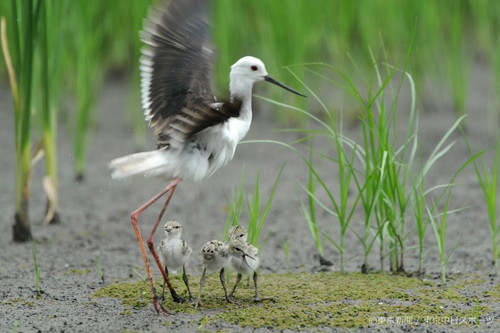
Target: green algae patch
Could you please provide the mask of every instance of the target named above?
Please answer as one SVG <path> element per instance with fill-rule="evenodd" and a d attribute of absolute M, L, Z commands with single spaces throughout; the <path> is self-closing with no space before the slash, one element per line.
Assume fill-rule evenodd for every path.
<path fill-rule="evenodd" d="M 116 281 L 109 285 L 98 289 L 94 292 L 92 296 L 97 298 L 102 297 L 109 297 L 123 300 L 122 304 L 134 307 L 144 307 L 152 303 L 150 286 L 148 282 L 144 280 L 134 281 L 117 282 Z M 167 289 L 164 297 L 168 299 L 164 303 L 165 308 L 169 310 L 190 313 L 195 311 L 190 303 L 175 303 L 171 301 L 170 294 Z M 157 282 L 156 285 L 157 291 L 160 295 L 161 293 L 163 286 Z M 175 285 L 179 284 L 180 279 L 174 277 L 171 282 Z M 181 296 L 186 296 L 181 293 Z"/>
<path fill-rule="evenodd" d="M 365 327 L 375 324 L 389 324 L 390 319 L 393 325 L 396 318 L 402 323 L 413 325 L 443 318 L 469 318 L 475 313 L 483 314 L 490 309 L 485 306 L 467 306 L 471 299 L 461 295 L 453 288 L 436 288 L 434 284 L 414 278 L 384 274 L 371 274 L 367 275 L 358 273 L 341 274 L 335 273 L 321 273 L 317 274 L 297 274 L 271 275 L 262 277 L 262 294 L 272 296 L 272 302 L 249 303 L 244 307 L 233 307 L 213 317 L 225 320 L 244 326 L 261 327 L 271 326 L 275 328 L 294 329 L 317 327 Z M 249 299 L 251 295 L 251 288 L 247 293 L 240 296 Z M 421 292 L 430 288 L 431 292 Z"/>
<path fill-rule="evenodd" d="M 461 295 L 462 285 L 467 277 L 462 277 L 444 286 L 416 278 L 386 274 L 336 273 L 290 273 L 286 274 L 262 274 L 259 279 L 259 287 L 262 301 L 255 303 L 253 285 L 244 278 L 235 294 L 235 303 L 228 304 L 224 299 L 224 294 L 217 274 L 210 274 L 207 278 L 202 295 L 203 307 L 195 310 L 190 302 L 179 304 L 172 301 L 167 291 L 164 306 L 170 311 L 201 315 L 200 327 L 207 323 L 218 321 L 230 322 L 240 326 L 258 327 L 270 327 L 282 329 L 341 327 L 349 328 L 400 324 L 409 325 L 418 325 L 423 323 L 446 324 L 461 318 L 480 318 L 488 315 L 491 310 L 483 303 L 494 297 L 477 291 L 477 295 Z M 144 281 L 114 283 L 97 290 L 93 297 L 112 297 L 122 299 L 123 304 L 137 307 L 151 304 L 151 296 L 149 284 Z M 193 295 L 197 298 L 199 288 L 198 277 L 191 277 L 190 284 Z M 175 277 L 172 284 L 182 291 L 182 297 L 186 296 L 179 278 Z M 227 281 L 229 291 L 234 282 L 231 278 Z M 469 320 L 459 323 L 465 325 L 475 324 Z M 160 293 L 162 286 L 158 284 L 157 288 Z M 492 293 L 498 292 L 498 288 L 493 288 Z"/>

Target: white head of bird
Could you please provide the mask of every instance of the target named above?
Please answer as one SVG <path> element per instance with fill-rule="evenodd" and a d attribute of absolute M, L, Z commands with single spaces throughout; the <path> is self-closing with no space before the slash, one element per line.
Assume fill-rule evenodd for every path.
<path fill-rule="evenodd" d="M 182 233 L 182 225 L 180 222 L 173 220 L 169 221 L 167 221 L 164 226 L 164 230 L 166 238 L 172 239 L 175 238 L 180 238 Z"/>
<path fill-rule="evenodd" d="M 237 61 L 236 63 L 231 66 L 230 79 L 230 89 L 231 97 L 235 97 L 243 100 L 244 101 L 249 101 L 251 97 L 253 84 L 259 81 L 267 81 L 277 85 L 289 91 L 302 96 L 306 96 L 273 79 L 268 73 L 263 62 L 259 59 L 251 56 L 245 56 Z"/>

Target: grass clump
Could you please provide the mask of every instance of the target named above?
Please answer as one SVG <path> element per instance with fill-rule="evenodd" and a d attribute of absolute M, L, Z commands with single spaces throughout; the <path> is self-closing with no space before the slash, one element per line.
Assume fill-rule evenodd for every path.
<path fill-rule="evenodd" d="M 14 241 L 24 242 L 32 239 L 29 215 L 31 161 L 31 133 L 33 98 L 33 88 L 35 84 L 34 65 L 35 61 L 36 47 L 38 40 L 37 28 L 40 21 L 40 10 L 43 5 L 41 1 L 29 0 L 21 2 L 12 0 L 10 9 L 12 14 L 9 21 L 1 17 L 1 37 L 3 54 L 8 72 L 14 105 L 15 121 L 16 179 L 16 209 L 13 236 Z M 11 31 L 12 38 L 8 40 L 7 29 L 7 22 Z"/>
<path fill-rule="evenodd" d="M 253 190 L 249 193 L 245 192 L 244 172 L 239 185 L 235 189 L 228 203 L 229 209 L 224 231 L 224 239 L 227 239 L 228 231 L 231 226 L 242 224 L 240 221 L 244 205 L 246 203 L 248 218 L 248 223 L 247 227 L 248 233 L 248 242 L 253 245 L 259 247 L 259 238 L 263 227 L 272 206 L 276 190 L 284 168 L 285 163 L 280 169 L 274 181 L 268 197 L 269 198 L 263 200 L 260 183 L 260 170 L 256 173 Z"/>

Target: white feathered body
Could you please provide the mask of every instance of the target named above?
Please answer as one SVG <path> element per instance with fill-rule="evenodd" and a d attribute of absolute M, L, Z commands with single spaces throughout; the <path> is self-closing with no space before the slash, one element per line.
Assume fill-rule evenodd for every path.
<path fill-rule="evenodd" d="M 159 246 L 160 258 L 164 266 L 171 270 L 175 273 L 178 269 L 184 267 L 188 263 L 192 250 L 187 244 L 184 240 L 176 237 L 177 238 L 167 238 L 161 241 Z"/>
<path fill-rule="evenodd" d="M 249 104 L 243 103 L 240 117 L 233 117 L 222 123 L 206 128 L 194 136 L 191 141 L 185 144 L 172 145 L 158 150 L 132 154 L 112 160 L 109 166 L 113 169 L 112 178 L 122 178 L 139 175 L 148 176 L 158 176 L 170 179 L 179 178 L 186 180 L 198 181 L 213 174 L 218 169 L 232 160 L 238 143 L 242 140 L 249 130 L 252 116 Z"/>

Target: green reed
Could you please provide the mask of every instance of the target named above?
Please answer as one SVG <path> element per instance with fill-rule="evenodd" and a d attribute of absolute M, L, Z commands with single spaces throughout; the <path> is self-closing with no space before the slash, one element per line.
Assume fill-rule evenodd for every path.
<path fill-rule="evenodd" d="M 461 165 L 453 174 L 448 184 L 440 185 L 436 186 L 429 190 L 430 191 L 445 187 L 437 199 L 433 199 L 431 206 L 426 206 L 426 210 L 434 232 L 436 239 L 439 255 L 441 271 L 441 279 L 444 284 L 446 281 L 446 266 L 456 246 L 452 249 L 450 253 L 446 254 L 446 234 L 448 218 L 449 214 L 457 212 L 467 208 L 468 207 L 462 207 L 454 210 L 450 210 L 450 205 L 451 191 L 455 185 L 454 180 L 466 166 L 477 158 L 481 153 L 472 156 Z M 443 207 L 441 210 L 437 207 L 444 199 Z"/>
<path fill-rule="evenodd" d="M 497 140 L 494 150 L 493 162 L 492 162 L 491 167 L 487 167 L 486 163 L 481 155 L 478 162 L 475 158 L 473 162 L 476 177 L 482 191 L 488 217 L 490 230 L 492 249 L 492 259 L 491 261 L 493 266 L 498 266 L 500 251 L 498 243 L 498 237 L 500 233 L 500 223 L 497 219 L 498 176 L 500 164 L 500 141 Z M 465 136 L 470 154 L 472 155 L 472 151 L 471 146 L 467 138 Z"/>
<path fill-rule="evenodd" d="M 307 89 L 309 93 L 322 107 L 329 122 L 324 121 L 302 109 L 266 98 L 260 98 L 276 105 L 288 108 L 302 114 L 319 125 L 321 129 L 301 129 L 291 130 L 303 134 L 303 138 L 289 144 L 271 140 L 262 140 L 258 142 L 267 142 L 281 145 L 291 150 L 300 157 L 308 167 L 308 175 L 307 186 L 302 186 L 308 198 L 308 208 L 303 206 L 302 211 L 313 237 L 319 256 L 323 257 L 323 246 L 321 242 L 321 235 L 333 245 L 340 253 L 340 269 L 344 273 L 346 248 L 345 237 L 350 227 L 360 196 L 356 194 L 353 202 L 349 202 L 349 193 L 352 182 L 355 180 L 353 162 L 358 152 L 356 143 L 350 140 L 333 126 L 332 114 L 311 87 L 307 85 L 289 68 L 290 73 Z M 333 219 L 338 221 L 340 228 L 339 239 L 328 234 L 318 226 L 318 222 L 316 218 L 316 205 L 331 215 Z M 299 142 L 316 139 L 326 139 L 327 146 L 334 147 L 336 155 L 330 155 L 330 152 L 324 153 L 317 152 L 311 142 L 307 156 L 294 146 Z M 321 158 L 321 164 L 330 167 L 336 165 L 339 172 L 338 184 L 339 192 L 338 196 L 333 192 L 328 178 L 322 175 L 315 160 L 316 156 Z M 327 202 L 323 202 L 316 193 L 316 185 L 327 195 Z M 322 64 L 310 64 L 315 65 L 330 66 Z M 331 167 L 327 173 L 331 174 Z"/>
<path fill-rule="evenodd" d="M 224 238 L 228 240 L 228 231 L 231 226 L 241 224 L 241 217 L 243 210 L 246 204 L 248 219 L 248 223 L 247 227 L 248 233 L 248 242 L 258 247 L 260 234 L 272 206 L 278 183 L 285 166 L 285 163 L 280 169 L 274 181 L 267 199 L 262 198 L 260 183 L 260 169 L 256 174 L 252 191 L 248 193 L 246 191 L 245 173 L 242 173 L 242 177 L 239 185 L 233 191 L 232 196 L 228 201 L 228 216 L 226 220 L 224 232 Z M 243 141 L 248 143 L 253 141 Z"/>
<path fill-rule="evenodd" d="M 314 175 L 313 169 L 311 166 L 308 171 L 307 185 L 303 188 L 307 194 L 307 205 L 301 202 L 301 206 L 300 209 L 306 221 L 312 236 L 317 252 L 320 257 L 324 257 L 324 247 L 321 239 L 321 235 L 316 215 L 316 194 L 317 182 Z M 311 140 L 311 144 L 309 150 L 309 156 L 308 165 L 313 165 L 314 161 L 313 162 L 314 157 L 313 140 Z"/>
<path fill-rule="evenodd" d="M 105 276 L 103 271 L 101 267 L 100 261 L 98 257 L 97 257 L 93 260 L 92 260 L 94 264 L 96 267 L 97 272 L 100 279 L 101 283 L 104 283 L 105 281 Z"/>
<path fill-rule="evenodd" d="M 30 180 L 31 168 L 31 131 L 33 100 L 34 74 L 33 70 L 36 48 L 39 37 L 36 31 L 40 20 L 40 11 L 43 4 L 41 0 L 28 0 L 24 1 L 12 0 L 11 5 L 12 14 L 9 21 L 11 32 L 10 42 L 8 41 L 6 20 L 2 18 L 2 49 L 8 72 L 14 104 L 16 161 L 16 209 L 13 236 L 14 241 L 26 241 L 31 239 L 31 231 L 29 217 Z"/>
<path fill-rule="evenodd" d="M 96 122 L 95 105 L 97 94 L 102 83 L 103 71 L 102 57 L 99 52 L 94 52 L 104 47 L 104 25 L 98 24 L 102 13 L 105 9 L 100 2 L 73 1 L 71 26 L 73 38 L 68 41 L 72 42 L 71 49 L 71 54 L 74 60 L 75 85 L 76 93 L 76 110 L 73 122 L 73 144 L 75 163 L 75 179 L 82 180 L 84 176 L 88 148 L 91 138 L 91 134 Z"/>
<path fill-rule="evenodd" d="M 339 222 L 340 228 L 338 241 L 318 227 L 318 221 L 311 221 L 311 213 L 304 214 L 309 227 L 318 231 L 339 250 L 342 271 L 344 266 L 345 245 L 343 241 L 347 232 L 353 232 L 363 246 L 364 252 L 363 272 L 368 272 L 370 265 L 368 258 L 375 244 L 379 246 L 380 269 L 385 270 L 384 263 L 388 257 L 391 272 L 404 271 L 404 256 L 408 248 L 406 244 L 409 237 L 417 237 L 419 246 L 419 272 L 422 268 L 426 247 L 424 241 L 428 224 L 432 224 L 443 250 L 448 213 L 457 211 L 449 209 L 452 182 L 456 176 L 474 157 L 466 161 L 456 172 L 450 183 L 440 186 L 447 188 L 446 210 L 437 213 L 435 204 L 428 205 L 427 195 L 436 189 L 425 189 L 425 180 L 428 173 L 434 166 L 453 147 L 454 142 L 448 143 L 450 136 L 460 125 L 464 117 L 460 117 L 446 132 L 428 157 L 421 164 L 416 158 L 420 152 L 418 127 L 417 94 L 412 76 L 405 69 L 410 59 L 408 51 L 401 70 L 389 65 L 380 66 L 374 59 L 373 80 L 365 76 L 365 89 L 360 89 L 350 74 L 333 66 L 321 63 L 304 64 L 308 72 L 340 88 L 353 99 L 360 109 L 361 126 L 355 140 L 350 139 L 335 127 L 302 109 L 266 98 L 260 98 L 274 104 L 303 114 L 319 125 L 320 129 L 306 129 L 294 130 L 303 134 L 303 138 L 289 144 L 277 141 L 262 140 L 258 142 L 271 142 L 287 147 L 299 155 L 309 168 L 307 186 L 302 186 L 307 195 L 321 209 L 329 213 Z M 295 144 L 315 140 L 327 138 L 327 147 L 335 147 L 334 153 L 320 153 L 312 148 L 308 152 L 324 159 L 321 172 L 313 158 L 302 153 Z M 336 195 L 328 180 L 324 176 L 325 162 L 334 162 L 327 168 L 329 176 L 335 166 L 338 170 L 339 176 L 335 183 Z M 295 77 L 321 105 L 327 119 L 333 118 L 326 106 L 310 87 Z M 398 104 L 402 89 L 409 89 L 410 99 L 408 109 Z M 329 202 L 322 202 L 317 194 L 317 189 L 309 183 L 311 175 L 328 198 Z M 407 109 L 406 131 L 400 132 L 401 124 L 396 114 Z M 356 211 L 358 207 L 362 209 L 361 220 L 357 219 Z M 416 221 L 414 226 L 406 223 L 411 216 Z M 311 233 L 317 247 L 318 234 Z M 442 261 L 443 271 L 447 262 L 443 254 Z M 324 74 L 329 71 L 333 73 L 330 77 Z"/>
<path fill-rule="evenodd" d="M 224 239 L 228 241 L 228 233 L 231 226 L 238 225 L 240 224 L 241 216 L 243 209 L 245 186 L 244 172 L 242 172 L 240 183 L 234 188 L 232 193 L 232 197 L 228 199 L 228 217 L 227 215 L 224 231 Z"/>
<path fill-rule="evenodd" d="M 32 256 L 34 265 L 35 283 L 36 298 L 41 298 L 42 294 L 41 283 L 40 273 L 37 256 L 37 250 L 36 245 L 34 241 L 32 241 Z"/>
<path fill-rule="evenodd" d="M 271 208 L 274 198 L 279 180 L 285 166 L 285 163 L 280 169 L 273 183 L 271 190 L 267 199 L 262 199 L 260 187 L 260 171 L 257 172 L 252 194 L 247 195 L 246 200 L 248 212 L 248 242 L 258 247 L 259 245 L 259 239 L 262 228 Z"/>
<path fill-rule="evenodd" d="M 41 8 L 39 36 L 40 36 L 40 47 L 38 55 L 39 62 L 40 83 L 40 120 L 42 131 L 42 148 L 45 155 L 46 175 L 43 181 L 44 188 L 48 197 L 46 214 L 44 220 L 44 224 L 59 222 L 58 192 L 57 153 L 59 95 L 61 90 L 62 67 L 61 62 L 64 55 L 63 37 L 64 23 L 64 18 L 67 13 L 70 1 L 60 0 L 46 0 Z"/>

